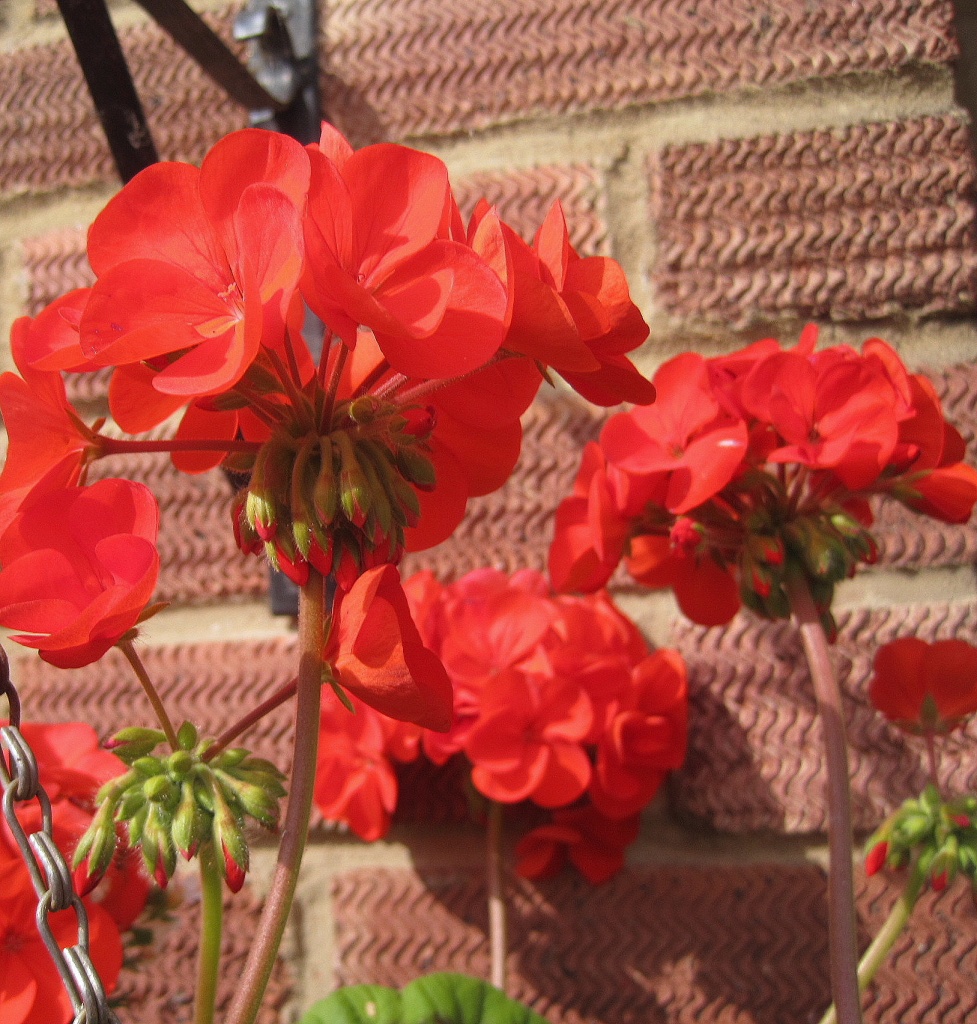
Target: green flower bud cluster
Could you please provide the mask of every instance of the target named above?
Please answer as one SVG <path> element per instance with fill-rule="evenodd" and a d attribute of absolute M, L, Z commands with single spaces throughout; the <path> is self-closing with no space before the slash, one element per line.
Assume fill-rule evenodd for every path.
<path fill-rule="evenodd" d="M 781 523 L 763 513 L 755 514 L 748 524 L 740 565 L 740 591 L 744 604 L 759 615 L 773 619 L 790 617 L 791 607 L 786 584 L 792 573 L 801 573 L 805 578 L 827 634 L 833 639 L 837 631 L 831 610 L 836 583 L 853 576 L 859 562 L 873 563 L 877 556 L 877 547 L 870 533 L 848 513 L 836 508 L 793 517 Z"/>
<path fill-rule="evenodd" d="M 272 564 L 301 585 L 307 580 L 310 565 L 324 575 L 346 571 L 356 575 L 373 565 L 398 558 L 403 549 L 406 529 L 417 524 L 421 506 L 415 489 L 430 490 L 435 486 L 435 468 L 426 454 L 434 415 L 424 410 L 400 410 L 369 395 L 341 405 L 334 417 L 335 428 L 326 435 L 296 437 L 283 431 L 276 434 L 258 452 L 250 482 L 235 508 L 235 528 L 239 547 L 252 554 L 264 550 Z"/>
<path fill-rule="evenodd" d="M 75 850 L 75 867 L 85 863 L 90 887 L 95 884 L 112 862 L 120 825 L 126 833 L 130 847 L 141 849 L 144 864 L 160 886 L 165 887 L 176 867 L 178 853 L 189 861 L 203 844 L 212 843 L 217 863 L 231 891 L 241 888 L 250 859 L 244 828 L 248 817 L 269 829 L 277 827 L 280 799 L 285 795 L 284 776 L 269 761 L 251 756 L 245 748 L 225 749 L 207 761 L 204 756 L 214 741 L 198 739 L 196 727 L 184 722 L 178 733 L 178 748 L 165 756 L 153 753 L 166 737 L 161 731 L 147 728 L 126 728 L 115 736 L 107 746 L 129 767 L 129 772 L 105 784 L 96 796 L 97 814 Z"/>
<path fill-rule="evenodd" d="M 914 862 L 922 878 L 927 879 L 934 890 L 943 890 L 959 873 L 977 881 L 977 797 L 969 796 L 943 801 L 935 786 L 929 785 L 919 798 L 906 801 L 866 843 L 866 872 L 871 876 L 883 867 L 900 868 Z"/>

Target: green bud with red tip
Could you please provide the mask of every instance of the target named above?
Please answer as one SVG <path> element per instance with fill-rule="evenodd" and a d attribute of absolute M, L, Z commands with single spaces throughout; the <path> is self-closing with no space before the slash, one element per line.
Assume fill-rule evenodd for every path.
<path fill-rule="evenodd" d="M 243 824 L 247 817 L 270 829 L 277 825 L 279 800 L 285 795 L 284 777 L 268 760 L 252 757 L 245 748 L 231 748 L 205 760 L 215 741 L 199 738 L 196 728 L 185 722 L 177 732 L 177 748 L 159 756 L 146 748 L 151 739 L 165 740 L 162 732 L 127 732 L 120 741 L 136 756 L 127 774 L 104 785 L 97 798 L 99 809 L 90 828 L 78 845 L 75 865 L 84 865 L 84 878 L 96 879 L 107 867 L 114 851 L 117 824 L 126 830 L 130 847 L 140 849 L 146 869 L 164 887 L 175 870 L 178 854 L 190 860 L 207 841 L 213 841 L 229 885 L 239 888 L 249 859 Z"/>
<path fill-rule="evenodd" d="M 149 754 L 161 743 L 165 740 L 165 735 L 162 730 L 138 727 L 130 727 L 119 731 L 104 744 L 105 748 L 109 750 L 130 767 L 134 761 Z"/>

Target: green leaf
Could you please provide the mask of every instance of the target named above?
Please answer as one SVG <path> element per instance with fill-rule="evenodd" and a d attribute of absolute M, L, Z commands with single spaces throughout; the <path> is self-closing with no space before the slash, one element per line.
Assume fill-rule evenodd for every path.
<path fill-rule="evenodd" d="M 547 1024 L 544 1018 L 522 1004 L 508 998 L 499 990 L 479 979 L 455 973 L 437 973 L 417 979 L 398 992 L 394 989 L 368 985 L 353 986 L 339 990 L 328 998 L 315 1004 L 301 1020 L 301 1024 Z"/>
<path fill-rule="evenodd" d="M 402 990 L 402 1024 L 546 1024 L 545 1019 L 522 1004 L 510 999 L 498 989 L 482 980 L 461 974 L 449 973 L 438 973 L 416 979 Z"/>
<path fill-rule="evenodd" d="M 358 985 L 339 989 L 326 999 L 316 1003 L 301 1019 L 300 1024 L 401 1024 L 401 998 L 398 990 L 374 985 Z"/>

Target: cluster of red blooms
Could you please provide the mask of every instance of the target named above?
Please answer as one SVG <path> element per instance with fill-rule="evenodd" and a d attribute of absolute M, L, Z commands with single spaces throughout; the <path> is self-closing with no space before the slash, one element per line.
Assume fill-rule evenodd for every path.
<path fill-rule="evenodd" d="M 792 573 L 803 574 L 829 633 L 833 626 L 829 610 L 835 584 L 876 555 L 868 497 L 887 494 L 909 507 L 951 523 L 966 522 L 977 499 L 977 471 L 963 463 L 964 443 L 959 432 L 945 421 L 937 394 L 927 378 L 908 372 L 892 348 L 877 338 L 865 342 L 860 353 L 843 345 L 816 351 L 817 330 L 811 325 L 795 348 L 786 350 L 770 338 L 730 355 L 709 359 L 688 352 L 665 363 L 653 379 L 659 394 L 654 405 L 611 417 L 597 442 L 587 446 L 573 493 L 559 508 L 549 570 L 557 589 L 590 590 L 605 585 L 623 556 L 633 577 L 651 587 L 672 587 L 683 612 L 699 623 L 711 626 L 729 621 L 743 603 L 767 617 L 786 617 L 791 609 L 787 588 Z"/>
<path fill-rule="evenodd" d="M 625 847 L 637 837 L 639 813 L 656 793 L 667 772 L 682 764 L 686 741 L 687 695 L 685 665 L 677 653 L 663 649 L 651 654 L 634 625 L 616 610 L 604 592 L 588 597 L 553 596 L 545 577 L 527 569 L 510 577 L 500 571 L 482 568 L 445 587 L 427 572 L 414 576 L 404 584 L 420 635 L 415 644 L 440 658 L 455 689 L 454 720 L 448 732 L 436 732 L 385 718 L 360 704 L 352 717 L 333 703 L 323 712 L 316 802 L 325 818 L 345 822 L 361 837 L 373 841 L 386 833 L 399 796 L 392 762 L 409 762 L 423 755 L 439 766 L 457 754 L 468 759 L 473 787 L 487 799 L 509 805 L 527 800 L 554 812 L 552 822 L 528 833 L 518 846 L 518 870 L 530 878 L 556 873 L 567 858 L 592 881 L 603 881 L 622 866 Z"/>
<path fill-rule="evenodd" d="M 905 802 L 866 843 L 866 874 L 873 875 L 884 867 L 903 867 L 912 861 L 921 879 L 928 880 L 934 890 L 943 890 L 959 872 L 977 881 L 977 797 L 942 798 L 935 777 L 936 762 L 935 739 L 960 728 L 977 712 L 977 647 L 957 638 L 930 643 L 914 637 L 903 637 L 884 646 L 878 650 L 868 694 L 874 706 L 904 732 L 926 739 L 933 780 L 919 799 Z"/>
<path fill-rule="evenodd" d="M 6 1024 L 52 1024 L 73 1019 L 73 1007 L 40 935 L 35 918 L 38 901 L 22 855 L 8 826 L 0 824 L 0 876 L 3 880 L 3 898 L 0 902 L 0 1018 Z M 118 774 L 122 766 L 113 755 L 99 748 L 99 740 L 91 726 L 80 723 L 58 725 L 23 724 L 21 731 L 38 758 L 41 784 L 51 798 L 54 839 L 60 850 L 72 850 L 94 815 L 94 795 L 101 785 Z M 148 884 L 138 869 L 138 859 L 128 854 L 117 857 L 96 890 L 82 899 L 89 918 L 90 954 L 107 991 L 114 989 L 122 965 L 123 951 L 120 932 L 130 927 L 146 903 Z M 49 925 L 63 949 L 76 944 L 73 913 L 52 914 Z M 40 805 L 33 802 L 18 807 L 18 818 L 28 835 L 41 829 Z M 75 873 L 79 889 L 84 882 L 84 870 Z"/>
<path fill-rule="evenodd" d="M 652 401 L 655 391 L 626 357 L 648 334 L 618 264 L 605 257 L 580 257 L 571 246 L 561 208 L 555 205 L 529 246 L 483 200 L 465 225 L 440 159 L 387 143 L 355 152 L 337 131 L 324 125 L 320 144 L 307 146 L 275 133 L 249 129 L 220 140 L 200 166 L 159 163 L 140 173 L 111 201 L 89 230 L 88 255 L 97 283 L 67 294 L 34 318 L 15 323 L 11 350 L 20 373 L 0 376 L 0 404 L 11 444 L 0 487 L 0 621 L 52 663 L 68 668 L 92 662 L 138 624 L 158 574 L 156 502 L 143 486 L 117 479 L 85 487 L 88 466 L 103 455 L 168 450 L 178 468 L 195 474 L 220 465 L 252 476 L 235 507 L 233 530 L 244 552 L 262 552 L 301 586 L 313 567 L 349 593 L 358 578 L 451 535 L 470 497 L 497 489 L 512 471 L 521 447 L 520 419 L 550 367 L 590 400 L 605 404 Z M 115 424 L 130 435 L 155 430 L 179 413 L 174 437 L 132 440 L 86 424 L 67 401 L 61 371 L 87 372 L 112 367 L 108 404 Z M 327 325 L 310 346 L 302 332 L 308 306 Z M 389 705 L 386 688 L 377 692 L 378 706 L 395 714 L 409 703 L 403 691 Z M 443 685 L 436 719 L 447 716 Z"/>

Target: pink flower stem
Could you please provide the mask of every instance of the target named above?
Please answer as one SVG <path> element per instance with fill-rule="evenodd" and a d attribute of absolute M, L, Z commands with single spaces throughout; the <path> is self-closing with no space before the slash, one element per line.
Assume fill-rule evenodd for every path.
<path fill-rule="evenodd" d="M 257 452 L 261 444 L 240 439 L 208 440 L 183 439 L 135 440 L 121 439 L 99 435 L 99 446 L 103 455 L 150 453 L 163 452 L 198 452 L 207 451 L 230 452 Z"/>
<path fill-rule="evenodd" d="M 502 844 L 503 836 L 503 805 L 496 801 L 489 801 L 487 831 L 487 883 L 490 960 L 490 983 L 504 992 L 506 988 L 507 933 L 507 912 L 504 881 Z"/>
<path fill-rule="evenodd" d="M 298 676 L 291 786 L 274 877 L 225 1024 L 254 1024 L 274 965 L 296 889 L 301 861 L 307 841 L 316 770 L 323 664 L 325 613 L 325 590 L 323 577 L 313 569 L 308 582 L 300 591 L 298 634 L 300 659 Z"/>
<path fill-rule="evenodd" d="M 172 750 L 178 750 L 179 744 L 176 731 L 166 711 L 161 699 L 135 649 L 131 634 L 120 639 L 117 646 L 129 662 L 153 708 L 154 712 Z"/>
<path fill-rule="evenodd" d="M 225 749 L 237 738 L 268 714 L 296 694 L 298 681 L 296 677 L 276 691 L 268 698 L 254 708 L 239 720 L 222 732 L 213 745 L 206 750 L 201 759 L 205 762 L 211 760 Z"/>
<path fill-rule="evenodd" d="M 904 890 L 895 902 L 889 915 L 863 956 L 858 968 L 858 982 L 860 990 L 864 992 L 872 982 L 878 970 L 885 961 L 891 949 L 907 924 L 922 890 L 925 878 L 917 862 L 911 870 Z M 820 1024 L 837 1024 L 838 1019 L 833 1003 L 821 1019 Z"/>
<path fill-rule="evenodd" d="M 832 996 L 841 1024 L 861 1024 L 861 1003 L 857 977 L 858 949 L 854 900 L 853 851 L 848 760 L 840 690 L 832 667 L 828 642 L 806 580 L 798 572 L 789 576 L 787 585 L 791 606 L 802 640 L 810 671 L 823 732 L 828 775 L 829 849 L 828 897 L 829 901 L 829 936 Z"/>

